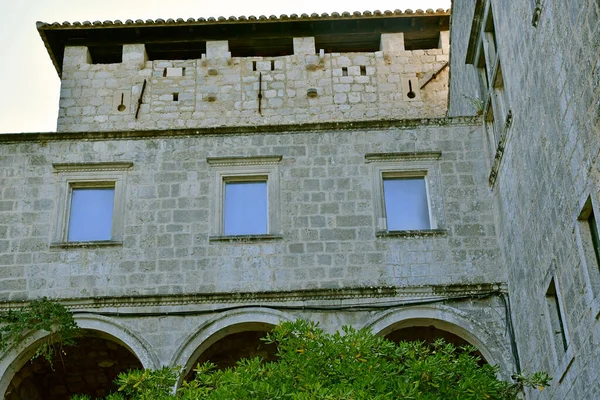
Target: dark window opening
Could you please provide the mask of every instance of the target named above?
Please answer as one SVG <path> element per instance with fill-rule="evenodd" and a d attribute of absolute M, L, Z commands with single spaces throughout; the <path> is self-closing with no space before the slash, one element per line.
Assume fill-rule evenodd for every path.
<path fill-rule="evenodd" d="M 92 64 L 108 64 L 121 63 L 122 61 L 123 45 L 117 45 L 115 46 L 89 46 L 88 49 L 92 60 Z"/>
<path fill-rule="evenodd" d="M 257 63 L 256 61 L 252 61 L 252 69 L 253 71 L 257 71 Z"/>
<path fill-rule="evenodd" d="M 496 40 L 495 29 L 492 10 L 490 8 L 488 15 L 484 28 L 484 32 L 485 32 L 490 35 L 489 36 L 492 41 L 495 50 L 497 48 L 497 44 Z"/>
<path fill-rule="evenodd" d="M 342 76 L 348 76 L 348 69 L 347 67 L 343 67 L 341 68 L 342 72 Z"/>
<path fill-rule="evenodd" d="M 274 57 L 292 55 L 294 54 L 293 45 L 293 38 L 286 38 L 260 39 L 253 39 L 249 38 L 245 39 L 229 39 L 229 48 L 232 57 Z"/>
<path fill-rule="evenodd" d="M 588 226 L 589 228 L 592 245 L 596 259 L 597 266 L 600 266 L 600 241 L 598 235 L 598 228 L 594 213 L 592 208 L 587 219 Z"/>
<path fill-rule="evenodd" d="M 435 49 L 439 48 L 440 40 L 440 33 L 431 34 L 425 35 L 418 32 L 405 32 L 404 37 L 404 46 L 406 51 L 422 50 Z"/>
<path fill-rule="evenodd" d="M 454 345 L 457 349 L 457 353 L 462 353 L 465 346 L 472 346 L 469 342 L 454 334 L 432 326 L 412 326 L 395 330 L 385 336 L 389 340 L 397 344 L 402 341 L 408 342 L 413 341 L 423 342 L 432 347 L 436 340 L 442 339 L 447 343 Z M 478 358 L 478 365 L 481 366 L 487 364 L 487 360 L 485 359 L 480 351 L 476 351 L 472 354 Z"/>
<path fill-rule="evenodd" d="M 246 330 L 239 332 L 235 331 L 237 326 L 230 327 L 234 332 L 218 339 L 201 353 L 191 365 L 192 367 L 185 377 L 185 381 L 193 380 L 197 372 L 193 370 L 197 364 L 202 364 L 209 361 L 215 365 L 217 369 L 221 370 L 234 367 L 238 361 L 244 358 L 250 358 L 259 357 L 264 362 L 272 362 L 277 360 L 277 345 L 273 343 L 269 344 L 262 340 L 271 327 L 260 323 L 245 324 Z M 220 337 L 220 332 L 216 334 Z"/>
<path fill-rule="evenodd" d="M 86 395 L 94 399 L 107 396 L 111 393 L 118 391 L 119 386 L 112 383 L 118 375 L 129 370 L 143 369 L 142 364 L 132 352 L 114 340 L 108 339 L 92 331 L 85 331 L 85 336 L 77 339 L 77 343 L 73 346 L 61 347 L 52 356 L 52 364 L 48 363 L 43 357 L 37 357 L 24 364 L 15 375 L 6 392 L 6 400 L 26 399 L 31 400 L 60 400 L 69 399 L 76 394 Z"/>
<path fill-rule="evenodd" d="M 186 42 L 164 43 L 156 43 L 146 44 L 146 51 L 148 56 L 148 60 L 152 61 L 157 60 L 190 60 L 201 59 L 202 55 L 206 53 L 206 42 L 202 41 L 203 42 Z"/>
<path fill-rule="evenodd" d="M 479 77 L 482 99 L 486 99 L 488 95 L 490 84 L 489 85 L 488 72 L 487 67 L 483 50 L 482 46 L 480 49 L 480 55 L 477 64 L 479 75 Z"/>
<path fill-rule="evenodd" d="M 546 301 L 548 312 L 548 317 L 550 321 L 551 336 L 553 340 L 559 360 L 566 351 L 568 346 L 560 303 L 558 297 L 554 279 L 552 279 L 546 293 Z"/>
<path fill-rule="evenodd" d="M 579 230 L 583 254 L 585 265 L 590 282 L 590 288 L 594 297 L 598 297 L 600 293 L 600 237 L 598 231 L 598 226 L 591 197 L 589 195 L 578 218 L 579 222 Z"/>
<path fill-rule="evenodd" d="M 365 53 L 376 52 L 380 50 L 380 35 L 373 35 L 373 37 L 361 37 L 360 40 L 349 40 L 347 35 L 343 35 L 335 36 L 331 35 L 326 37 L 315 37 L 315 45 L 316 49 L 323 49 L 325 53 L 356 53 L 354 52 Z"/>
<path fill-rule="evenodd" d="M 275 61 L 273 60 L 271 60 L 271 71 L 275 70 Z"/>
<path fill-rule="evenodd" d="M 367 75 L 366 74 L 366 66 L 360 66 L 360 74 L 363 76 Z"/>
<path fill-rule="evenodd" d="M 173 93 L 173 101 L 179 101 L 179 93 Z"/>

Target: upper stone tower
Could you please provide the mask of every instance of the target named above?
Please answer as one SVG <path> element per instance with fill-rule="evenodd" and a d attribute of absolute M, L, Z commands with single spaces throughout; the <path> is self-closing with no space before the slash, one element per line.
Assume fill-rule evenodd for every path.
<path fill-rule="evenodd" d="M 256 17 L 131 21 L 38 24 L 38 28 L 62 81 L 57 131 L 102 131 L 168 129 L 225 126 L 298 124 L 312 122 L 440 117 L 445 115 L 447 103 L 449 45 L 449 11 L 396 11 L 269 17 Z"/>

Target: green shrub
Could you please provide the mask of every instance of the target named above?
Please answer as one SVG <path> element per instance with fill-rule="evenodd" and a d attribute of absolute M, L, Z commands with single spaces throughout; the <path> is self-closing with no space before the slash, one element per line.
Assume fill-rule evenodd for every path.
<path fill-rule="evenodd" d="M 550 382 L 547 374 L 537 374 L 521 379 L 519 383 L 509 383 L 497 379 L 498 368 L 490 365 L 479 365 L 475 347 L 458 348 L 438 340 L 432 345 L 416 342 L 393 343 L 368 331 L 345 327 L 342 333 L 327 334 L 312 322 L 300 321 L 279 324 L 263 339 L 268 343 L 275 343 L 278 349 L 276 362 L 262 362 L 259 358 L 241 360 L 234 368 L 219 370 L 209 363 L 197 366 L 195 378 L 189 382 L 184 382 L 174 395 L 170 390 L 176 382 L 181 371 L 170 368 L 153 371 L 133 371 L 119 375 L 116 382 L 119 386 L 119 393 L 105 400 L 157 400 L 170 399 L 193 400 L 201 399 L 216 400 L 248 399 L 267 400 L 283 399 L 290 400 L 362 400 L 405 399 L 435 400 L 442 399 L 497 399 L 504 400 L 515 399 L 524 384 L 542 389 Z"/>

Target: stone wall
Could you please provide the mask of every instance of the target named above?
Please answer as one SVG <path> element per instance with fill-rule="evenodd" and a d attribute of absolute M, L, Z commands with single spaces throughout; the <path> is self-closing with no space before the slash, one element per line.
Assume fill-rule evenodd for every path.
<path fill-rule="evenodd" d="M 514 372 L 514 362 L 511 357 L 509 340 L 504 319 L 505 311 L 501 299 L 496 296 L 450 300 L 441 296 L 436 304 L 431 297 L 424 298 L 415 293 L 398 298 L 388 297 L 385 292 L 367 291 L 362 293 L 330 294 L 325 297 L 315 293 L 306 295 L 304 300 L 281 294 L 275 302 L 259 296 L 238 301 L 231 296 L 227 302 L 202 302 L 199 298 L 179 299 L 170 302 L 156 298 L 135 299 L 125 298 L 105 304 L 87 304 L 80 300 L 78 305 L 72 307 L 75 319 L 84 329 L 84 338 L 80 339 L 84 345 L 90 343 L 89 335 L 103 337 L 102 345 L 82 359 L 80 350 L 69 351 L 63 365 L 61 360 L 56 360 L 56 371 L 50 372 L 48 366 L 41 362 L 30 365 L 28 358 L 33 354 L 34 348 L 26 336 L 20 349 L 12 349 L 0 357 L 0 394 L 10 388 L 15 399 L 26 398 L 36 399 L 33 388 L 26 385 L 32 375 L 38 374 L 37 383 L 45 381 L 38 376 L 53 376 L 54 381 L 50 388 L 54 390 L 75 385 L 77 392 L 94 386 L 83 384 L 81 373 L 86 371 L 95 383 L 116 369 L 129 367 L 137 363 L 131 356 L 151 362 L 143 362 L 144 367 L 156 369 L 166 365 L 185 367 L 184 376 L 193 369 L 200 355 L 213 354 L 219 350 L 219 340 L 235 339 L 240 333 L 271 329 L 274 324 L 299 318 L 319 322 L 321 327 L 329 332 L 339 331 L 342 325 L 350 325 L 356 328 L 369 328 L 375 333 L 386 336 L 402 326 L 436 326 L 461 337 L 478 347 L 487 361 L 499 366 L 501 375 L 506 379 Z M 243 346 L 238 346 L 220 355 L 232 361 L 250 352 Z M 116 348 L 120 349 L 117 355 L 111 351 Z M 403 302 L 408 302 L 403 306 L 393 307 Z M 125 345 L 126 349 L 113 344 Z"/>
<path fill-rule="evenodd" d="M 597 1 L 543 1 L 538 26 L 531 25 L 535 2 L 492 0 L 498 52 L 502 63 L 505 88 L 513 118 L 492 193 L 497 200 L 505 262 L 508 268 L 510 293 L 520 355 L 523 369 L 527 371 L 548 371 L 554 379 L 552 387 L 546 391 L 532 390 L 527 394 L 530 399 L 597 399 L 600 395 L 600 361 L 598 268 L 591 245 L 586 200 L 590 198 L 597 219 L 600 177 L 598 168 L 600 141 L 599 103 L 600 99 L 599 23 L 600 7 Z M 552 277 L 555 281 L 568 346 L 565 352 L 550 325 L 547 293 Z M 460 35 L 466 40 L 464 27 L 453 25 L 453 40 Z M 463 11 L 466 1 L 455 0 L 455 14 L 459 5 Z M 462 80 L 453 73 L 452 79 Z"/>
<path fill-rule="evenodd" d="M 2 225 L 0 299 L 11 300 L 41 297 L 66 298 L 224 292 L 243 292 L 379 286 L 409 286 L 501 282 L 505 281 L 493 219 L 492 199 L 487 188 L 481 129 L 457 120 L 421 120 L 422 126 L 410 121 L 380 128 L 301 131 L 224 134 L 213 135 L 208 132 L 185 131 L 169 138 L 170 132 L 140 139 L 108 140 L 100 134 L 84 133 L 86 140 L 55 134 L 2 144 Z M 60 204 L 61 181 L 52 164 L 101 163 L 106 162 L 133 162 L 125 178 L 122 245 L 103 247 L 74 247 L 53 244 Z M 282 238 L 250 243 L 209 240 L 215 234 L 215 205 L 218 201 L 214 167 L 207 164 L 207 157 L 266 156 L 283 156 L 279 166 L 279 212 Z M 432 237 L 376 237 L 373 184 L 376 161 L 366 160 L 366 153 L 441 152 L 441 158 L 429 161 L 429 198 L 438 229 Z M 402 161 L 400 171 L 415 165 L 423 169 L 423 161 Z"/>
<path fill-rule="evenodd" d="M 148 61 L 143 44 L 123 46 L 123 62 L 116 64 L 93 64 L 87 47 L 69 46 L 65 48 L 57 131 L 103 131 L 187 128 L 246 125 L 264 125 L 353 120 L 440 117 L 445 115 L 448 89 L 448 68 L 442 71 L 421 90 L 422 85 L 444 66 L 449 56 L 448 32 L 441 32 L 439 49 L 404 51 L 403 33 L 382 35 L 381 51 L 368 53 L 322 53 L 314 46 L 314 38 L 295 38 L 294 55 L 275 57 L 232 57 L 226 41 L 207 42 L 207 52 L 202 59 L 177 61 L 163 60 Z M 136 119 L 140 97 L 142 102 Z M 263 97 L 259 103 L 259 90 Z M 146 86 L 141 97 L 145 79 Z"/>
<path fill-rule="evenodd" d="M 477 72 L 473 65 L 466 64 L 466 60 L 468 41 L 471 30 L 475 7 L 475 1 L 452 0 L 451 28 L 451 34 L 450 43 L 452 51 L 450 57 L 450 67 L 448 107 L 448 116 L 455 116 L 476 115 L 478 111 L 477 103 L 477 99 L 483 101 Z"/>

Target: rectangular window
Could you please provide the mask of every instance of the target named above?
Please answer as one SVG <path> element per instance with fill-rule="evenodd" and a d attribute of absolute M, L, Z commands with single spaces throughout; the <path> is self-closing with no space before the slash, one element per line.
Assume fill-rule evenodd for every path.
<path fill-rule="evenodd" d="M 71 200 L 68 230 L 68 237 L 67 241 L 72 242 L 110 240 L 112 236 L 112 225 L 114 202 L 114 187 L 108 188 L 78 188 L 76 187 L 71 189 Z"/>
<path fill-rule="evenodd" d="M 590 289 L 593 298 L 598 297 L 600 293 L 600 239 L 597 221 L 595 217 L 594 207 L 591 196 L 588 196 L 578 217 L 578 227 L 577 231 L 579 246 L 581 253 L 582 263 L 584 267 L 583 272 Z"/>
<path fill-rule="evenodd" d="M 279 173 L 278 166 L 282 158 L 281 156 L 260 156 L 256 157 L 229 157 L 207 158 L 207 162 L 214 170 L 216 196 L 213 205 L 214 224 L 210 241 L 226 240 L 230 236 L 266 236 L 270 238 L 280 235 L 279 218 Z"/>
<path fill-rule="evenodd" d="M 495 118 L 493 108 L 489 106 L 487 112 L 485 116 L 485 126 L 490 145 L 492 160 L 495 155 L 498 145 L 500 141 L 500 135 L 498 129 L 497 122 Z"/>
<path fill-rule="evenodd" d="M 484 49 L 485 54 L 487 59 L 487 64 L 492 66 L 495 65 L 497 54 L 497 46 L 495 30 L 494 21 L 492 10 L 491 6 L 489 7 L 487 18 L 484 27 L 483 43 Z"/>
<path fill-rule="evenodd" d="M 589 231 L 591 244 L 594 252 L 596 263 L 596 267 L 600 267 L 600 247 L 598 235 L 598 228 L 597 224 L 593 210 L 591 210 L 587 218 L 587 222 Z"/>
<path fill-rule="evenodd" d="M 438 160 L 441 160 L 441 152 L 434 151 L 427 152 L 372 153 L 365 154 L 366 162 L 372 165 L 371 172 L 372 176 L 373 208 L 376 226 L 376 237 L 404 237 L 413 235 L 428 236 L 444 235 L 446 231 L 439 226 L 443 226 L 443 216 L 441 202 L 441 180 Z"/>
<path fill-rule="evenodd" d="M 479 81 L 481 93 L 481 99 L 487 99 L 489 92 L 489 86 L 488 69 L 482 47 L 481 45 L 479 53 L 480 55 L 479 60 L 477 64 Z"/>
<path fill-rule="evenodd" d="M 224 220 L 223 222 L 225 235 L 268 234 L 268 211 L 267 188 L 267 181 L 265 177 L 253 177 L 258 181 L 241 181 L 243 182 L 229 181 L 225 181 L 224 206 Z"/>
<path fill-rule="evenodd" d="M 125 187 L 127 172 L 134 164 L 126 162 L 117 163 L 67 164 L 54 164 L 54 170 L 58 177 L 57 184 L 56 218 L 53 236 L 53 245 L 74 245 L 78 243 L 97 242 L 97 244 L 105 243 L 111 245 L 122 241 L 124 222 Z"/>
<path fill-rule="evenodd" d="M 562 309 L 560 304 L 554 279 L 552 279 L 546 293 L 546 304 L 551 341 L 552 341 L 555 349 L 558 363 L 560 362 L 567 349 L 568 345 L 563 316 Z"/>
<path fill-rule="evenodd" d="M 507 98 L 507 94 L 505 90 L 502 69 L 499 60 L 496 66 L 493 88 L 493 99 L 492 104 L 498 117 L 498 130 L 501 135 L 506 126 L 507 120 L 508 111 L 507 106 L 508 103 Z"/>
<path fill-rule="evenodd" d="M 408 230 L 425 230 L 431 228 L 427 195 L 426 186 L 424 177 L 392 177 L 386 178 L 384 174 L 383 186 L 387 228 L 389 231 Z"/>

